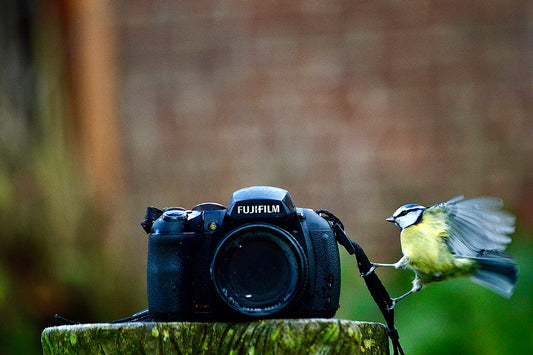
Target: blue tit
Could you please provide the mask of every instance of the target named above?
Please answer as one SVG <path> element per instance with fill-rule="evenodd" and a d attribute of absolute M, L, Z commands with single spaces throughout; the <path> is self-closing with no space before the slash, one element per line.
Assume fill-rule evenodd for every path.
<path fill-rule="evenodd" d="M 511 297 L 517 280 L 518 266 L 515 260 L 503 252 L 511 240 L 508 235 L 514 233 L 515 217 L 501 209 L 504 205 L 500 199 L 487 197 L 465 200 L 462 195 L 448 201 L 427 207 L 415 204 L 407 204 L 397 209 L 387 221 L 395 223 L 401 230 L 400 239 L 403 256 L 396 264 L 374 264 L 372 270 L 380 266 L 392 266 L 398 269 L 411 269 L 415 274 L 412 290 L 393 300 L 392 309 L 398 301 L 419 290 L 426 284 L 450 278 L 464 276 L 504 297 Z"/>

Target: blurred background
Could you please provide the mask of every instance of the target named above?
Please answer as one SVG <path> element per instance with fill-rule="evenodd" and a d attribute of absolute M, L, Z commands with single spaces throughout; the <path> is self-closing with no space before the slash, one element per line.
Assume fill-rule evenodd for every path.
<path fill-rule="evenodd" d="M 0 353 L 40 353 L 40 334 L 44 327 L 56 325 L 54 313 L 83 322 L 100 322 L 125 317 L 147 307 L 145 277 L 147 237 L 139 226 L 148 205 L 190 207 L 208 200 L 226 204 L 234 191 L 244 186 L 271 185 L 287 189 L 299 207 L 330 209 L 345 222 L 349 236 L 360 243 L 373 261 L 394 262 L 400 258 L 399 229 L 383 220 L 401 205 L 411 202 L 428 205 L 462 194 L 467 196 L 490 195 L 504 198 L 506 208 L 517 215 L 517 232 L 508 251 L 518 259 L 522 270 L 515 294 L 509 301 L 463 279 L 433 285 L 402 302 L 396 312 L 397 326 L 407 354 L 482 354 L 525 353 L 533 349 L 533 252 L 533 3 L 526 1 L 221 1 L 4 0 L 0 17 Z M 338 318 L 384 322 L 355 269 L 355 261 L 343 251 L 343 287 Z M 406 271 L 381 270 L 377 271 L 394 297 L 410 289 L 412 274 Z"/>

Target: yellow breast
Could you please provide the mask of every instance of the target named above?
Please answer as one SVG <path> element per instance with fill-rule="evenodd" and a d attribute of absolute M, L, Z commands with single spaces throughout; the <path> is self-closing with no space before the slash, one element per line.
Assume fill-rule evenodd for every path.
<path fill-rule="evenodd" d="M 450 251 L 445 242 L 448 232 L 446 224 L 444 220 L 429 214 L 424 214 L 420 222 L 404 229 L 401 233 L 401 245 L 403 254 L 410 259 L 409 265 L 419 276 L 429 279 L 437 279 L 455 273 L 457 267 L 455 257 Z"/>

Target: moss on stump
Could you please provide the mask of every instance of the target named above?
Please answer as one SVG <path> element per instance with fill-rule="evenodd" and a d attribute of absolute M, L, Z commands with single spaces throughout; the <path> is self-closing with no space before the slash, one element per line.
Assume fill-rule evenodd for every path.
<path fill-rule="evenodd" d="M 41 338 L 44 354 L 69 354 L 73 353 L 102 354 L 128 353 L 135 354 L 295 354 L 390 354 L 386 329 L 381 323 L 374 323 L 332 319 L 270 319 L 250 322 L 234 323 L 217 322 L 213 323 L 182 322 L 160 323 L 87 324 L 62 326 L 46 328 L 43 332 Z"/>

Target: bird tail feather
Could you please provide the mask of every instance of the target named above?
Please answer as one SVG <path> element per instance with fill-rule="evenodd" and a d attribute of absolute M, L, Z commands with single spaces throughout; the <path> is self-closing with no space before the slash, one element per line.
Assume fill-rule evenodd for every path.
<path fill-rule="evenodd" d="M 509 298 L 513 293 L 515 285 L 517 281 L 518 271 L 518 264 L 513 258 L 499 251 L 484 251 L 479 254 L 481 256 L 470 258 L 477 261 L 479 266 L 479 271 L 470 277 L 472 281 L 481 285 L 504 297 Z"/>

